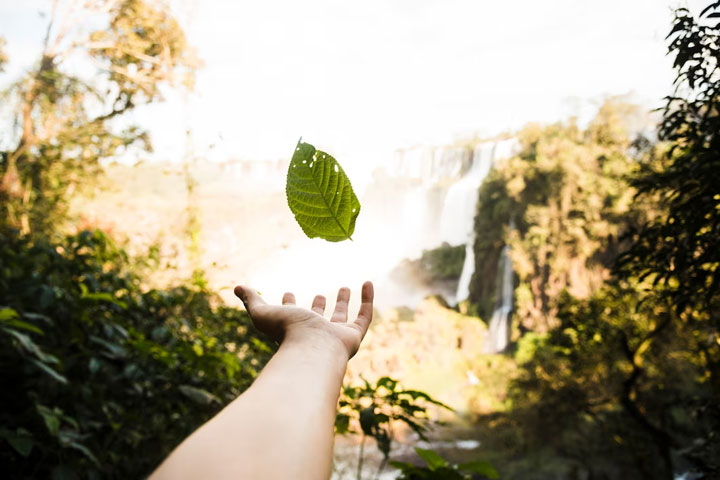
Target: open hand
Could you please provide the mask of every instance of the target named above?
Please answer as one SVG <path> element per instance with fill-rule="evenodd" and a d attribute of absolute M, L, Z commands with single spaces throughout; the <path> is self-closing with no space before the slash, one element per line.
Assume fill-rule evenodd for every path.
<path fill-rule="evenodd" d="M 342 345 L 349 358 L 355 354 L 372 320 L 374 291 L 372 282 L 365 282 L 362 287 L 361 304 L 356 320 L 348 323 L 348 305 L 351 290 L 345 287 L 339 289 L 335 309 L 329 321 L 323 317 L 327 299 L 321 295 L 315 296 L 310 310 L 295 306 L 295 295 L 289 292 L 283 295 L 282 305 L 268 305 L 254 289 L 244 286 L 235 287 L 234 292 L 243 302 L 256 327 L 279 342 L 290 341 L 310 341 L 314 344 L 327 341 Z"/>

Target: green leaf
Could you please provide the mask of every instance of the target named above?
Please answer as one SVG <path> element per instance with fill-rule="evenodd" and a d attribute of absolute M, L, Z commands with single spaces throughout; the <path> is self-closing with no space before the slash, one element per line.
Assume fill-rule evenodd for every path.
<path fill-rule="evenodd" d="M 337 413 L 335 420 L 335 430 L 337 434 L 343 435 L 349 433 L 349 425 L 350 417 L 346 414 L 341 413 Z"/>
<path fill-rule="evenodd" d="M 0 311 L 0 321 L 4 322 L 13 319 L 18 318 L 18 314 L 14 309 L 7 307 L 3 307 Z"/>
<path fill-rule="evenodd" d="M 52 474 L 52 480 L 77 480 L 78 477 L 73 469 L 66 465 L 58 465 L 53 469 Z"/>
<path fill-rule="evenodd" d="M 73 442 L 69 444 L 69 447 L 77 450 L 81 452 L 95 464 L 99 466 L 100 464 L 96 457 L 92 453 L 87 447 L 77 442 Z"/>
<path fill-rule="evenodd" d="M 480 474 L 490 479 L 496 479 L 500 477 L 498 473 L 491 464 L 485 461 L 475 461 L 473 462 L 465 463 L 458 465 L 458 469 L 471 472 Z"/>
<path fill-rule="evenodd" d="M 21 320 L 12 319 L 5 322 L 4 321 L 5 325 L 16 328 L 21 329 L 42 335 L 45 333 L 36 326 L 29 323 Z"/>
<path fill-rule="evenodd" d="M 33 442 L 30 438 L 24 437 L 11 437 L 6 439 L 11 446 L 23 457 L 28 457 L 31 452 L 33 446 Z"/>
<path fill-rule="evenodd" d="M 447 462 L 436 452 L 432 450 L 423 449 L 416 447 L 415 450 L 418 455 L 423 459 L 431 470 L 447 466 Z"/>
<path fill-rule="evenodd" d="M 32 363 L 42 370 L 44 372 L 59 382 L 64 384 L 68 384 L 67 378 L 59 373 L 55 370 L 50 367 L 46 364 L 34 359 L 29 359 L 31 363 Z"/>
<path fill-rule="evenodd" d="M 333 157 L 322 151 L 317 151 L 311 144 L 303 143 L 301 139 L 298 143 L 288 169 L 286 191 L 288 205 L 305 234 L 310 238 L 320 237 L 328 241 L 335 242 L 351 239 L 355 226 L 355 222 L 361 207 L 348 178 L 339 164 Z"/>
<path fill-rule="evenodd" d="M 43 362 L 55 364 L 59 363 L 59 360 L 55 356 L 45 352 L 27 335 L 12 329 L 6 328 L 0 328 L 0 330 L 14 337 L 22 346 L 27 352 L 33 355 Z"/>
<path fill-rule="evenodd" d="M 83 290 L 81 297 L 83 299 L 95 302 L 106 302 L 111 303 L 119 307 L 124 310 L 127 309 L 127 304 L 124 302 L 116 298 L 111 294 L 107 292 L 102 292 L 88 293 L 86 286 Z M 81 284 L 83 287 L 85 285 Z"/>
<path fill-rule="evenodd" d="M 375 405 L 371 405 L 371 406 L 360 411 L 360 422 L 363 433 L 367 435 L 371 436 L 375 427 L 377 424 L 377 420 L 375 416 Z"/>
<path fill-rule="evenodd" d="M 182 394 L 191 400 L 197 403 L 206 405 L 212 403 L 212 402 L 221 403 L 219 398 L 203 389 L 198 388 L 187 385 L 180 385 L 178 388 Z"/>
<path fill-rule="evenodd" d="M 31 452 L 34 443 L 27 430 L 20 428 L 13 432 L 4 428 L 0 429 L 0 438 L 4 438 L 21 456 L 28 457 Z"/>
<path fill-rule="evenodd" d="M 49 408 L 42 405 L 35 405 L 38 412 L 43 418 L 46 426 L 50 434 L 57 437 L 60 428 L 62 412 L 57 408 L 51 410 Z"/>
<path fill-rule="evenodd" d="M 7 307 L 2 307 L 0 310 L 0 320 L 5 326 L 18 328 L 33 332 L 34 333 L 43 334 L 42 330 L 35 326 L 29 323 L 19 319 L 19 315 L 14 309 Z"/>
<path fill-rule="evenodd" d="M 106 349 L 103 353 L 110 358 L 124 358 L 128 355 L 126 349 L 119 345 L 115 344 L 97 336 L 92 335 L 88 338 L 93 342 L 104 347 Z"/>
<path fill-rule="evenodd" d="M 379 429 L 374 436 L 378 448 L 383 455 L 386 460 L 389 456 L 392 440 L 388 432 L 383 429 Z"/>

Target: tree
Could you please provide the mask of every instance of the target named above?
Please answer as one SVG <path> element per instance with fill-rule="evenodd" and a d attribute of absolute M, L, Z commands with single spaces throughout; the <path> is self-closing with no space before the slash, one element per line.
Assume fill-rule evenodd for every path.
<path fill-rule="evenodd" d="M 638 191 L 638 198 L 656 200 L 659 213 L 634 232 L 632 246 L 620 259 L 617 270 L 621 278 L 632 281 L 638 279 L 647 281 L 657 296 L 662 296 L 672 305 L 676 313 L 676 327 L 684 336 L 697 338 L 696 361 L 703 371 L 697 382 L 709 384 L 712 393 L 692 400 L 690 414 L 716 429 L 720 427 L 720 412 L 717 407 L 720 396 L 720 20 L 720 1 L 709 3 L 697 19 L 685 8 L 676 9 L 673 27 L 669 35 L 669 54 L 675 54 L 674 66 L 677 71 L 674 93 L 667 97 L 658 137 L 669 144 L 669 148 L 659 161 L 645 162 L 640 173 L 633 182 Z M 720 454 L 720 443 L 715 433 L 699 433 L 686 454 L 695 460 L 699 472 L 717 476 L 720 470 L 717 459 Z"/>
<path fill-rule="evenodd" d="M 140 478 L 147 475 L 178 443 L 246 389 L 273 351 L 270 341 L 256 333 L 245 311 L 221 305 L 213 293 L 196 286 L 177 285 L 164 290 L 146 290 L 141 287 L 142 269 L 101 231 L 87 231 L 55 241 L 18 235 L 16 231 L 0 228 L 0 266 L 0 373 L 6 393 L 0 399 L 0 462 L 9 478 Z"/>
<path fill-rule="evenodd" d="M 626 179 L 633 163 L 627 152 L 631 142 L 626 122 L 635 108 L 616 99 L 610 99 L 601 108 L 587 129 L 583 130 L 572 121 L 548 126 L 529 125 L 518 134 L 520 153 L 494 168 L 480 190 L 475 225 L 475 271 L 471 284 L 471 301 L 480 304 L 480 314 L 487 317 L 491 313 L 497 288 L 497 261 L 504 245 L 510 245 L 512 262 L 518 281 L 515 291 L 516 317 L 525 329 L 546 331 L 556 325 L 557 300 L 564 289 L 579 297 L 588 297 L 607 277 L 619 247 L 619 238 L 633 219 L 630 210 L 633 193 Z"/>
<path fill-rule="evenodd" d="M 8 59 L 6 53 L 4 52 L 5 40 L 4 38 L 0 37 L 0 72 L 1 74 L 4 70 L 4 64 L 7 63 Z"/>
<path fill-rule="evenodd" d="M 161 86 L 179 84 L 191 89 L 196 61 L 181 29 L 165 4 L 143 0 L 103 0 L 88 2 L 54 0 L 41 56 L 36 67 L 11 86 L 7 94 L 16 115 L 15 147 L 4 153 L 0 171 L 0 196 L 4 204 L 2 219 L 26 232 L 47 230 L 63 211 L 63 198 L 98 173 L 99 161 L 119 154 L 133 147 L 150 149 L 148 134 L 136 126 L 120 127 L 116 120 L 132 109 L 161 99 Z M 79 75 L 69 66 L 73 63 L 91 71 L 88 75 Z M 94 31 L 85 32 L 88 25 L 99 26 Z"/>
<path fill-rule="evenodd" d="M 672 451 L 680 451 L 700 470 L 710 474 L 713 455 L 692 455 L 686 447 L 710 435 L 719 426 L 711 410 L 699 411 L 696 407 L 714 398 L 712 385 L 706 380 L 703 362 L 697 351 L 701 339 L 683 329 L 667 299 L 638 285 L 633 286 L 619 282 L 610 282 L 587 299 L 580 300 L 564 294 L 559 301 L 559 327 L 544 335 L 528 335 L 519 342 L 518 358 L 522 367 L 512 386 L 513 414 L 524 432 L 524 439 L 532 449 L 550 445 L 597 474 L 626 478 L 673 478 L 674 466 Z"/>
<path fill-rule="evenodd" d="M 519 355 L 524 358 L 522 372 L 513 387 L 515 414 L 532 442 L 532 432 L 541 432 L 533 445 L 546 445 L 549 437 L 565 454 L 610 473 L 615 470 L 625 478 L 672 478 L 678 465 L 672 460 L 680 455 L 698 473 L 714 479 L 720 471 L 717 431 L 720 427 L 719 347 L 720 265 L 720 112 L 718 95 L 720 84 L 720 23 L 711 24 L 720 16 L 720 2 L 713 2 L 697 20 L 685 9 L 678 9 L 669 39 L 678 72 L 675 93 L 668 97 L 659 131 L 661 143 L 633 142 L 639 161 L 627 173 L 637 194 L 627 214 L 627 251 L 620 255 L 613 277 L 589 298 L 579 299 L 566 294 L 558 296 L 557 310 L 558 326 L 544 335 L 526 337 L 520 341 Z M 594 455 L 613 458 L 614 465 L 603 465 Z M 597 139 L 608 138 L 608 129 L 602 128 Z M 560 192 L 552 190 L 548 202 Z"/>
<path fill-rule="evenodd" d="M 711 337 L 717 339 L 720 328 L 720 23 L 720 2 L 714 2 L 703 10 L 698 20 L 685 8 L 677 9 L 673 27 L 669 35 L 669 53 L 675 55 L 676 85 L 673 95 L 667 97 L 658 136 L 671 146 L 662 162 L 644 163 L 642 171 L 633 182 L 640 197 L 656 199 L 663 213 L 645 225 L 635 234 L 633 247 L 620 259 L 621 275 L 650 279 L 656 284 L 662 284 L 667 294 L 672 296 L 678 311 L 687 321 L 702 322 L 709 326 Z M 716 348 L 713 357 L 716 362 L 720 361 L 720 353 Z M 717 341 L 709 338 L 709 343 L 717 345 Z"/>

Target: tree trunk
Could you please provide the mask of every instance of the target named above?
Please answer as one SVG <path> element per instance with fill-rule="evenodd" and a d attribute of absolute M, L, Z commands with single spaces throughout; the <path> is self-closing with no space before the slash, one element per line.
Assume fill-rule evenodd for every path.
<path fill-rule="evenodd" d="M 673 480 L 673 466 L 671 452 L 676 443 L 668 433 L 652 424 L 639 408 L 633 399 L 637 382 L 643 372 L 642 367 L 637 364 L 635 356 L 637 351 L 631 349 L 625 332 L 621 332 L 621 336 L 622 340 L 621 345 L 627 359 L 632 364 L 632 371 L 630 375 L 623 383 L 620 400 L 621 404 L 626 412 L 650 437 L 658 450 L 663 462 L 664 470 L 661 478 L 668 480 Z M 650 332 L 646 338 L 647 341 L 657 334 L 670 323 L 666 320 Z"/>

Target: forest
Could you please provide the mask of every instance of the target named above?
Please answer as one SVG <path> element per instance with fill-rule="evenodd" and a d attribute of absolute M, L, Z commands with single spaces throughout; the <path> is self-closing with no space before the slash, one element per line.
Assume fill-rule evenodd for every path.
<path fill-rule="evenodd" d="M 513 140 L 513 155 L 494 159 L 482 181 L 472 187 L 471 244 L 441 243 L 395 265 L 391 275 L 397 282 L 423 286 L 419 303 L 380 310 L 361 351 L 350 363 L 335 420 L 337 479 L 707 479 L 720 478 L 720 2 L 709 0 L 701 10 L 676 9 L 665 40 L 675 79 L 648 129 L 635 127 L 649 112 L 619 96 L 607 96 L 588 123 L 571 117 L 554 123 L 530 123 L 499 138 Z M 88 14 L 65 20 L 52 8 L 41 56 L 19 78 L 9 78 L 0 97 L 5 133 L 0 144 L 0 373 L 4 382 L 0 412 L 0 463 L 8 479 L 146 478 L 181 441 L 249 387 L 279 346 L 255 328 L 245 310 L 228 299 L 213 280 L 208 241 L 219 234 L 210 227 L 200 177 L 213 169 L 192 159 L 175 168 L 169 183 L 182 201 L 171 221 L 177 226 L 175 237 L 134 244 L 126 232 L 150 230 L 125 215 L 126 230 L 108 227 L 107 219 L 132 203 L 113 208 L 99 200 L 111 180 L 122 189 L 139 178 L 149 184 L 126 196 L 141 198 L 156 185 L 150 166 L 118 167 L 112 160 L 153 152 L 150 132 L 136 124 L 134 113 L 161 101 L 168 89 L 191 92 L 202 63 L 171 7 L 151 0 L 109 0 L 84 4 Z M 401 191 L 407 184 L 377 175 L 364 198 L 355 233 L 361 246 L 366 200 L 391 205 L 387 192 Z M 0 79 L 15 54 L 0 34 Z M 466 263 L 470 262 L 467 299 L 453 297 Z M 75 55 L 92 71 L 93 84 L 73 70 Z M 268 207 L 293 220 L 282 195 Z M 501 348 L 487 348 L 490 335 L 501 335 Z M 479 149 L 477 138 L 457 148 Z M 475 442 L 471 448 L 457 447 L 460 440 Z M 272 174 L 285 182 L 284 170 Z"/>

